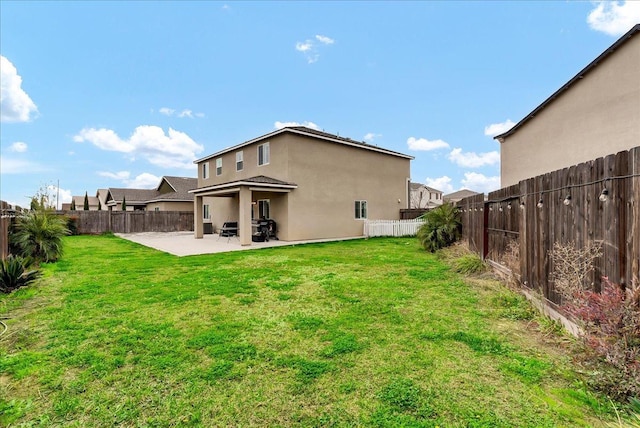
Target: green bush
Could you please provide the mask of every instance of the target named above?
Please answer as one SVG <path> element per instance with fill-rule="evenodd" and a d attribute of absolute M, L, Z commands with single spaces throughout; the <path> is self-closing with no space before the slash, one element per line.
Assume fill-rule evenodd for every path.
<path fill-rule="evenodd" d="M 26 286 L 40 277 L 41 273 L 37 270 L 26 270 L 31 264 L 30 259 L 24 259 L 18 256 L 9 255 L 6 260 L 0 261 L 0 292 L 5 293 L 9 293 L 21 287 Z"/>
<path fill-rule="evenodd" d="M 464 274 L 472 274 L 481 273 L 486 271 L 487 267 L 483 260 L 479 256 L 475 254 L 467 254 L 459 258 L 454 261 L 454 268 L 456 272 Z"/>
<path fill-rule="evenodd" d="M 17 218 L 11 238 L 13 244 L 19 251 L 22 256 L 32 258 L 36 263 L 56 261 L 62 254 L 63 250 L 62 238 L 69 233 L 66 222 L 66 219 L 46 210 L 38 210 L 36 211 L 31 211 Z"/>
<path fill-rule="evenodd" d="M 461 232 L 461 224 L 459 212 L 452 204 L 443 204 L 437 208 L 429 211 L 423 216 L 425 222 L 417 232 L 417 236 L 422 246 L 428 251 L 433 252 L 450 245 L 456 241 L 460 236 Z"/>

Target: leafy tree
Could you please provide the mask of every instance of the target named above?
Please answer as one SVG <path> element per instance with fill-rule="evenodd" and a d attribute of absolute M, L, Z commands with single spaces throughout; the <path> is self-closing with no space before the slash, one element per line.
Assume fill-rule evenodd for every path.
<path fill-rule="evenodd" d="M 4 293 L 8 293 L 21 287 L 25 286 L 34 281 L 42 275 L 38 270 L 27 270 L 31 264 L 31 260 L 20 257 L 18 256 L 10 255 L 4 260 L 0 261 L 0 292 Z"/>
<path fill-rule="evenodd" d="M 70 233 L 66 225 L 66 220 L 61 216 L 55 214 L 48 210 L 42 210 L 31 211 L 17 217 L 11 238 L 12 243 L 18 250 L 23 257 L 32 257 L 36 263 L 43 262 L 51 262 L 56 261 L 62 254 L 63 250 L 62 237 Z"/>
<path fill-rule="evenodd" d="M 126 201 L 126 197 L 123 196 L 122 207 L 122 211 L 126 211 L 126 206 L 127 208 Z"/>
<path fill-rule="evenodd" d="M 422 246 L 428 251 L 433 252 L 452 244 L 460 237 L 461 231 L 461 222 L 459 213 L 456 207 L 451 204 L 444 204 L 424 214 L 425 223 L 420 228 L 416 234 Z"/>
<path fill-rule="evenodd" d="M 75 201 L 76 200 L 72 199 L 71 206 L 70 205 L 70 210 L 74 211 L 76 210 L 76 206 Z"/>
<path fill-rule="evenodd" d="M 83 209 L 86 211 L 90 210 L 89 209 L 89 204 L 88 195 L 86 191 L 85 193 Z"/>

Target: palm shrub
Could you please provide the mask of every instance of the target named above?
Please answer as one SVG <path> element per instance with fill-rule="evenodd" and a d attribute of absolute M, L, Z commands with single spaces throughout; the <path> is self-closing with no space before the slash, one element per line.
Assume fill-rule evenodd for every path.
<path fill-rule="evenodd" d="M 33 258 L 36 263 L 56 261 L 62 254 L 63 250 L 62 237 L 69 234 L 66 223 L 66 219 L 46 210 L 37 210 L 31 211 L 17 218 L 11 237 L 12 242 L 22 256 Z"/>
<path fill-rule="evenodd" d="M 450 245 L 456 241 L 460 236 L 461 232 L 461 222 L 459 213 L 456 207 L 447 203 L 427 212 L 423 216 L 425 223 L 418 229 L 417 236 L 422 246 L 428 251 L 433 252 Z"/>
<path fill-rule="evenodd" d="M 37 269 L 27 270 L 31 264 L 31 260 L 27 258 L 26 259 L 19 256 L 10 255 L 4 260 L 0 261 L 0 292 L 5 293 L 9 293 L 34 281 L 42 275 Z"/>

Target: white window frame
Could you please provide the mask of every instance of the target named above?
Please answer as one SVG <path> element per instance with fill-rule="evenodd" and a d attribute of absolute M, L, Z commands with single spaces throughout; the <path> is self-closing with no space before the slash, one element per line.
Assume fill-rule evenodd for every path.
<path fill-rule="evenodd" d="M 154 210 L 154 212 L 159 212 L 160 210 L 160 208 L 159 207 L 155 207 Z"/>
<path fill-rule="evenodd" d="M 209 164 L 210 163 L 206 162 L 202 164 L 202 178 L 204 179 L 208 179 L 209 177 Z"/>
<path fill-rule="evenodd" d="M 239 151 L 237 152 L 236 153 L 236 171 L 242 171 L 244 163 L 243 162 L 243 151 Z"/>
<path fill-rule="evenodd" d="M 257 146 L 257 165 L 259 166 L 268 165 L 270 162 L 270 149 L 269 142 L 267 142 Z M 262 158 L 262 164 L 261 161 L 261 156 Z"/>
<path fill-rule="evenodd" d="M 222 175 L 222 159 L 221 157 L 216 159 L 216 176 L 218 176 Z"/>
<path fill-rule="evenodd" d="M 354 215 L 356 220 L 366 220 L 368 217 L 368 205 L 366 200 L 356 200 L 354 203 Z"/>
<path fill-rule="evenodd" d="M 210 220 L 211 216 L 210 215 L 210 209 L 209 204 L 204 204 L 203 207 L 203 219 L 206 220 Z"/>

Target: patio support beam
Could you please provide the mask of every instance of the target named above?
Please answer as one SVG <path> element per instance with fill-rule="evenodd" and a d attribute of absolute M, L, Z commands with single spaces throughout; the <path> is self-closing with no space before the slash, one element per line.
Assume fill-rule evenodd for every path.
<path fill-rule="evenodd" d="M 239 238 L 242 246 L 246 246 L 251 245 L 252 240 L 251 238 L 252 226 L 251 228 L 252 192 L 248 186 L 241 186 L 239 193 L 239 222 L 238 226 L 239 230 Z"/>
<path fill-rule="evenodd" d="M 203 196 L 194 195 L 194 234 L 196 239 L 203 239 Z"/>

